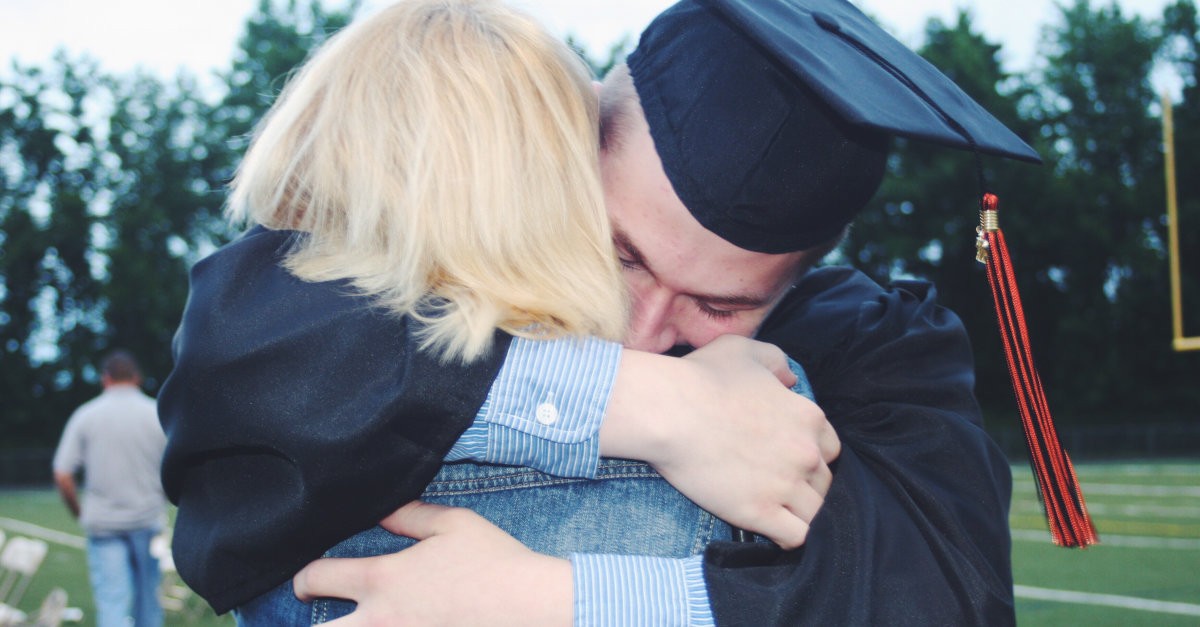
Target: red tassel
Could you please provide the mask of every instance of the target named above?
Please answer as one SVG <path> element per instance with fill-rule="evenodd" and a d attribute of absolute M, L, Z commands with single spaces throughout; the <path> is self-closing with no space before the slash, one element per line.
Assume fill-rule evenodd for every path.
<path fill-rule="evenodd" d="M 998 198 L 993 194 L 987 193 L 983 196 L 979 245 L 979 259 L 986 264 L 988 278 L 993 294 L 1003 344 L 1037 483 L 1053 540 L 1057 545 L 1069 547 L 1085 547 L 1099 541 L 1093 522 L 1087 512 L 1082 492 L 1069 458 L 1059 442 L 1040 379 L 1033 360 L 1022 306 L 1004 237 L 998 225 Z"/>

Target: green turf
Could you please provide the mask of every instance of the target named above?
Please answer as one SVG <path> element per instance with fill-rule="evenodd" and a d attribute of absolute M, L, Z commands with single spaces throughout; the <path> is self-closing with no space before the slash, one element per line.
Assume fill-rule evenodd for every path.
<path fill-rule="evenodd" d="M 1114 595 L 1200 606 L 1200 463 L 1188 462 L 1126 463 L 1078 464 L 1077 473 L 1102 543 L 1084 550 L 1059 548 L 1050 542 L 1048 532 L 1043 540 L 1015 539 L 1013 551 L 1014 579 L 1017 584 L 1049 589 Z M 1017 596 L 1018 622 L 1023 626 L 1086 625 L 1090 627 L 1149 625 L 1169 627 L 1200 625 L 1200 616 L 1030 599 Z M 1011 523 L 1014 530 L 1047 530 L 1028 466 L 1014 466 L 1014 493 Z M 1185 548 L 1166 546 L 1158 548 L 1118 546 L 1125 536 L 1153 539 L 1181 539 Z"/>
<path fill-rule="evenodd" d="M 68 606 L 82 608 L 85 618 L 79 625 L 86 627 L 94 625 L 94 608 L 87 573 L 85 554 L 82 549 L 49 541 L 47 555 L 18 607 L 32 615 L 52 588 L 61 587 L 68 593 Z M 6 491 L 0 493 L 0 518 L 13 519 L 30 523 L 49 529 L 82 537 L 82 531 L 70 515 L 53 489 Z M 217 617 L 202 600 L 192 595 L 182 612 L 165 612 L 166 626 L 187 625 L 198 627 L 231 627 L 236 624 L 231 615 Z M 0 523 L 0 528 L 11 538 L 25 533 Z"/>
<path fill-rule="evenodd" d="M 1101 536 L 1102 545 L 1083 550 L 1054 547 L 1048 537 L 1028 539 L 1030 532 L 1046 533 L 1029 468 L 1015 465 L 1012 527 L 1017 533 L 1013 548 L 1014 579 L 1018 585 L 1055 590 L 1105 594 L 1200 606 L 1200 462 L 1143 462 L 1077 465 L 1085 496 Z M 1168 627 L 1200 624 L 1197 616 L 1017 597 L 1018 623 L 1023 626 L 1086 625 L 1090 627 L 1149 625 Z M 83 551 L 51 542 L 49 554 L 26 595 L 21 608 L 31 612 L 54 585 L 67 590 L 70 605 L 81 607 L 89 618 L 93 615 Z M 0 499 L 0 517 L 20 520 L 74 535 L 82 534 L 52 489 L 4 492 Z M 198 616 L 167 613 L 167 625 L 232 626 L 231 617 L 216 617 L 205 607 L 198 607 Z M 1119 536 L 1157 539 L 1182 539 L 1189 548 L 1153 548 L 1117 546 Z M 5 528 L 10 537 L 21 533 Z"/>

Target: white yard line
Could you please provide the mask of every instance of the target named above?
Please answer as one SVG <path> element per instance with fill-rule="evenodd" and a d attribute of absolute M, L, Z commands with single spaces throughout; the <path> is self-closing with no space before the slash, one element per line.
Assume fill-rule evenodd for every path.
<path fill-rule="evenodd" d="M 1090 464 L 1085 467 L 1088 475 L 1148 476 L 1159 477 L 1171 476 L 1194 477 L 1200 476 L 1200 466 L 1181 464 Z"/>
<path fill-rule="evenodd" d="M 1015 584 L 1014 589 L 1017 598 L 1021 598 L 1090 605 L 1113 607 L 1163 613 L 1193 616 L 1200 616 L 1200 605 L 1188 603 L 1162 601 L 1126 596 L 1040 588 Z"/>
<path fill-rule="evenodd" d="M 1146 517 L 1192 519 L 1200 519 L 1200 506 L 1145 505 L 1127 504 L 1112 504 L 1089 502 L 1086 507 L 1091 515 L 1102 516 L 1117 516 L 1133 518 Z M 1014 499 L 1013 510 L 1022 513 L 1042 512 L 1042 505 L 1037 500 Z"/>
<path fill-rule="evenodd" d="M 1091 514 L 1100 516 L 1109 515 L 1135 518 L 1144 517 L 1175 518 L 1191 519 L 1200 517 L 1200 506 L 1139 505 L 1119 505 L 1099 503 L 1090 503 L 1086 506 Z"/>
<path fill-rule="evenodd" d="M 1082 474 L 1093 477 L 1100 476 L 1118 476 L 1123 477 L 1132 476 L 1155 477 L 1182 477 L 1187 478 L 1200 477 L 1200 465 L 1194 464 L 1126 464 L 1088 463 L 1075 465 L 1075 468 Z M 1012 465 L 1014 476 L 1023 476 L 1029 472 L 1029 464 Z"/>
<path fill-rule="evenodd" d="M 1200 539 L 1190 538 L 1173 538 L 1108 534 L 1101 534 L 1100 545 L 1140 548 L 1148 548 L 1182 550 L 1200 550 Z M 1011 533 L 1013 540 L 1045 542 L 1050 540 L 1050 535 L 1048 531 L 1043 531 L 1020 529 L 1012 529 Z"/>
<path fill-rule="evenodd" d="M 1170 486 L 1152 485 L 1092 483 L 1083 481 L 1081 487 L 1086 495 L 1097 494 L 1124 496 L 1131 496 L 1200 497 L 1200 486 Z M 1032 492 L 1033 481 L 1014 481 L 1014 488 L 1023 488 Z"/>
<path fill-rule="evenodd" d="M 21 533 L 51 542 L 78 549 L 84 549 L 86 545 L 85 537 L 65 533 L 26 522 L 9 518 L 0 517 L 0 526 L 17 533 Z"/>

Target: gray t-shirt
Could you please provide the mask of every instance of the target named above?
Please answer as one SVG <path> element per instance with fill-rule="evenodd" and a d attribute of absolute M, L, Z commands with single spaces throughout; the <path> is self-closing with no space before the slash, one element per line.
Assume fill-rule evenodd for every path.
<path fill-rule="evenodd" d="M 162 527 L 166 519 L 166 502 L 161 485 L 160 469 L 165 443 L 165 436 L 158 419 L 155 401 L 133 385 L 116 385 L 108 388 L 98 397 L 81 406 L 68 421 L 55 454 L 53 465 L 55 472 L 74 473 L 82 468 L 86 477 L 80 520 L 85 530 L 92 534 Z"/>

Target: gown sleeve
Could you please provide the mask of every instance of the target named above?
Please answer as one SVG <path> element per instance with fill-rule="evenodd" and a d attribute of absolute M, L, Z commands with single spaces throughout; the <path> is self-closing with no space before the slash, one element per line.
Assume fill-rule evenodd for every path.
<path fill-rule="evenodd" d="M 766 321 L 758 338 L 778 345 L 807 368 L 818 402 L 842 439 L 842 453 L 835 463 L 833 484 L 802 548 L 787 552 L 766 544 L 713 543 L 706 552 L 705 577 L 718 625 L 882 624 L 897 625 L 1003 625 L 1015 623 L 1008 520 L 1012 473 L 1003 454 L 984 431 L 974 392 L 973 358 L 964 329 L 956 316 L 935 304 L 935 290 L 927 283 L 909 282 L 885 290 L 855 270 L 829 268 L 812 272 Z"/>
<path fill-rule="evenodd" d="M 192 271 L 189 299 L 173 347 L 175 366 L 159 394 L 159 413 L 169 440 L 161 469 L 166 494 L 178 507 L 172 546 L 176 565 L 183 580 L 222 613 L 281 584 L 337 542 L 371 526 L 419 494 L 441 466 L 443 457 L 475 417 L 503 360 L 510 337 L 498 333 L 491 352 L 472 363 L 444 362 L 416 348 L 407 319 L 381 311 L 343 282 L 304 283 L 280 265 L 296 233 L 257 228 L 197 264 Z"/>

